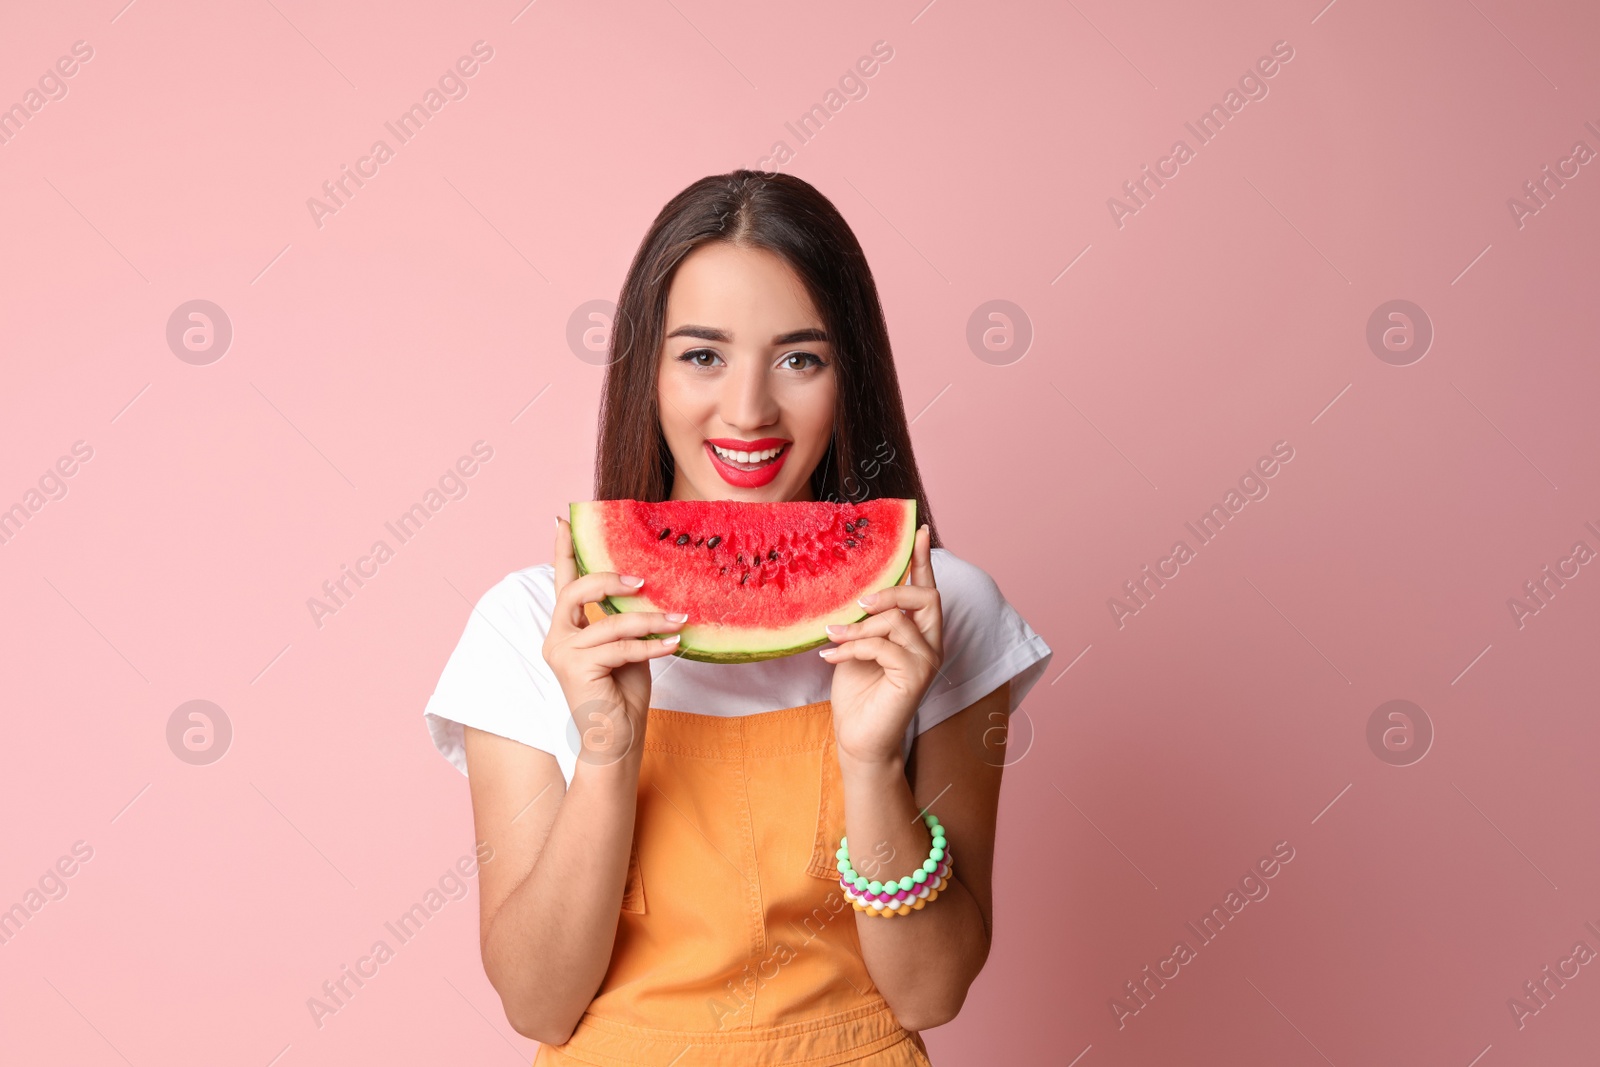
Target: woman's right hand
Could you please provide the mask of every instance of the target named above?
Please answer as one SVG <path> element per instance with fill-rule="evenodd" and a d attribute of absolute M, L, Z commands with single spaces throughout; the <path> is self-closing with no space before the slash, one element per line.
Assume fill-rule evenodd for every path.
<path fill-rule="evenodd" d="M 611 615 L 590 624 L 583 606 L 611 596 L 637 594 L 643 586 L 642 578 L 626 584 L 622 575 L 608 571 L 578 575 L 568 521 L 559 517 L 554 558 L 556 600 L 552 621 L 541 651 L 562 689 L 577 726 L 581 744 L 580 761 L 603 764 L 619 761 L 644 737 L 652 680 L 648 660 L 672 654 L 679 640 L 675 632 L 687 619 L 657 612 L 630 612 Z M 667 638 L 642 640 L 649 633 L 669 633 Z"/>

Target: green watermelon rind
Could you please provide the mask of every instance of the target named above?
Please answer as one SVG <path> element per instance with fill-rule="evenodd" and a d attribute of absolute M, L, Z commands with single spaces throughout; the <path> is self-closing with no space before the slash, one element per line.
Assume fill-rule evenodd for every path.
<path fill-rule="evenodd" d="M 779 658 L 814 649 L 832 642 L 823 629 L 826 625 L 861 621 L 872 614 L 852 604 L 847 610 L 850 614 L 819 615 L 790 629 L 796 629 L 813 624 L 823 633 L 818 638 L 788 647 L 764 649 L 752 646 L 741 650 L 710 649 L 696 646 L 686 637 L 674 651 L 674 655 L 697 662 L 728 664 L 747 663 Z M 875 585 L 880 589 L 904 583 L 909 572 L 918 524 L 916 501 L 908 500 L 900 538 L 902 549 L 890 566 L 895 576 L 892 582 Z M 574 502 L 569 505 L 569 522 L 575 563 L 580 576 L 596 570 L 608 570 L 605 566 L 590 567 L 582 547 L 588 525 L 583 504 Z M 607 615 L 636 611 L 662 610 L 646 597 L 607 596 L 597 603 Z M 754 631 L 735 629 L 733 638 L 724 644 L 749 643 L 736 635 Z M 651 633 L 645 639 L 656 639 L 670 635 Z M 693 630 L 692 622 L 684 628 L 686 633 Z M 886 577 L 891 569 L 886 569 L 879 578 Z"/>

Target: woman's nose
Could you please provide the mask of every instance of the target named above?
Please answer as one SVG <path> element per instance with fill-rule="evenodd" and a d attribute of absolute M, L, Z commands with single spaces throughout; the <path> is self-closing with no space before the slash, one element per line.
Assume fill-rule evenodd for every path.
<path fill-rule="evenodd" d="M 744 360 L 733 374 L 726 376 L 720 407 L 720 415 L 725 423 L 744 432 L 753 431 L 776 423 L 778 416 L 778 404 L 771 391 L 765 368 L 756 360 Z"/>

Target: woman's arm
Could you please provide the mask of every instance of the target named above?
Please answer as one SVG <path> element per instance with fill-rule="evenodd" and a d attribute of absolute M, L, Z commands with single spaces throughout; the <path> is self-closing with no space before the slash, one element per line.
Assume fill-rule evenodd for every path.
<path fill-rule="evenodd" d="M 605 570 L 578 576 L 569 522 L 557 515 L 554 572 L 555 600 L 540 653 L 561 689 L 582 745 L 569 786 L 554 755 L 483 731 L 465 728 L 464 743 L 477 836 L 492 845 L 497 862 L 480 868 L 480 945 L 486 973 L 501 997 L 508 1020 L 518 1032 L 545 1044 L 562 1044 L 570 1036 L 605 978 L 618 928 L 635 823 L 638 786 L 652 677 L 648 660 L 672 654 L 686 615 L 672 619 L 659 612 L 629 612 L 587 622 L 587 606 L 606 597 L 636 593 L 644 581 Z"/>
<path fill-rule="evenodd" d="M 901 1025 L 912 1031 L 940 1026 L 957 1016 L 970 986 L 984 966 L 991 944 L 993 859 L 1010 682 L 916 737 L 911 784 L 898 760 L 872 765 L 855 764 L 840 754 L 851 861 L 858 874 L 877 881 L 909 875 L 927 856 L 931 838 L 921 815 L 930 809 L 946 830 L 954 857 L 950 882 L 936 900 L 904 916 L 878 917 L 858 912 L 857 927 L 867 969 Z"/>
<path fill-rule="evenodd" d="M 619 922 L 634 825 L 642 745 L 635 745 L 615 763 L 579 759 L 570 789 L 553 754 L 467 726 L 464 743 L 477 839 L 493 846 L 493 861 L 480 866 L 480 944 L 485 973 L 501 998 L 506 1017 L 517 1032 L 544 1044 L 560 1044 L 570 1036 L 601 984 L 609 964 Z"/>

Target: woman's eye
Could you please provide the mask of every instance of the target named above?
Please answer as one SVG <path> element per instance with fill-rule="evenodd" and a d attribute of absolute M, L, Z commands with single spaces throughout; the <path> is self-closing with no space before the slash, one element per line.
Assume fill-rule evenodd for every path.
<path fill-rule="evenodd" d="M 704 348 L 685 350 L 676 359 L 702 369 L 710 369 L 720 360 L 720 356 L 713 350 Z M 789 370 L 805 370 L 813 366 L 826 366 L 821 357 L 809 352 L 794 352 L 783 357 L 782 362 Z"/>
<path fill-rule="evenodd" d="M 678 357 L 679 361 L 686 362 L 698 367 L 708 367 L 714 364 L 701 361 L 700 357 L 711 357 L 714 361 L 717 357 L 714 351 L 702 348 L 689 350 L 683 353 Z"/>

